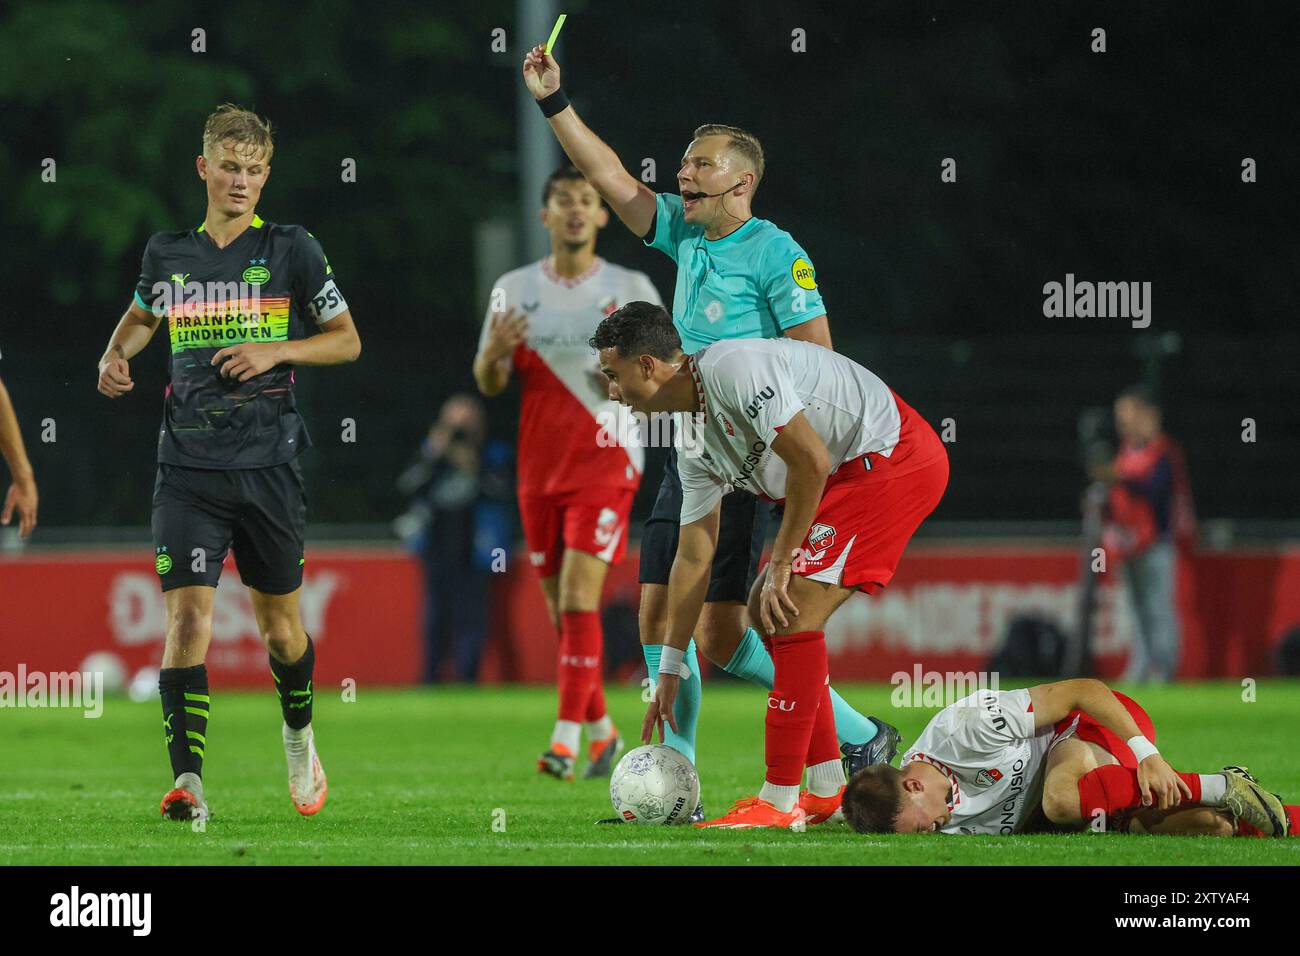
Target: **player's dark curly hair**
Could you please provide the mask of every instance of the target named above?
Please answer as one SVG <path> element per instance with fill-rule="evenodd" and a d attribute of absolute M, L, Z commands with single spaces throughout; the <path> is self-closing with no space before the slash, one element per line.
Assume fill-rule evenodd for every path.
<path fill-rule="evenodd" d="M 902 784 L 903 772 L 889 765 L 874 765 L 859 771 L 847 784 L 842 800 L 842 812 L 852 829 L 860 833 L 894 833 L 896 819 L 903 808 L 905 796 Z"/>
<path fill-rule="evenodd" d="M 644 301 L 633 301 L 616 310 L 599 324 L 587 343 L 594 349 L 615 348 L 620 358 L 648 354 L 665 361 L 671 359 L 681 348 L 681 341 L 671 317 L 663 307 Z"/>
<path fill-rule="evenodd" d="M 586 182 L 584 174 L 571 164 L 562 164 L 548 176 L 544 184 L 542 196 L 542 205 L 546 206 L 552 193 L 561 182 L 575 181 L 580 182 Z"/>

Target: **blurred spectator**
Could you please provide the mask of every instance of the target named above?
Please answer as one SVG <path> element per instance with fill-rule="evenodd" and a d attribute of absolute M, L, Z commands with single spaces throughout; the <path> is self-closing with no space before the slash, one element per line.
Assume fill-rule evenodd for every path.
<path fill-rule="evenodd" d="M 1177 444 L 1162 432 L 1161 409 L 1153 393 L 1141 385 L 1124 390 L 1115 401 L 1114 416 L 1121 447 L 1113 461 L 1092 467 L 1092 477 L 1109 485 L 1103 543 L 1109 558 L 1121 564 L 1137 624 L 1137 640 L 1124 678 L 1136 682 L 1167 682 L 1175 677 L 1180 657 L 1180 629 L 1175 600 L 1177 546 L 1190 544 L 1195 538 L 1195 519 L 1183 453 Z"/>
<path fill-rule="evenodd" d="M 22 538 L 28 538 L 36 524 L 38 504 L 38 494 L 32 467 L 26 453 L 16 414 L 4 384 L 0 380 L 0 455 L 8 465 L 12 480 L 0 508 L 0 523 L 8 525 L 16 512 L 19 519 L 19 533 Z"/>
<path fill-rule="evenodd" d="M 425 646 L 424 682 L 435 683 L 443 679 L 444 663 L 450 655 L 456 680 L 476 682 L 489 622 L 489 588 L 495 555 L 504 556 L 511 543 L 509 503 L 512 499 L 511 451 L 508 443 L 487 439 L 483 404 L 475 397 L 459 393 L 448 398 L 412 462 L 396 481 L 399 491 L 412 500 L 409 510 L 397 522 L 398 532 L 423 562 L 425 586 L 424 640 Z"/>

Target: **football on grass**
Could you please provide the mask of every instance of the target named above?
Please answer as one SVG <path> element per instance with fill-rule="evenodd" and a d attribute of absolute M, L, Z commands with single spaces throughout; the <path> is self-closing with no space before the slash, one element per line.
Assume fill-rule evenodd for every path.
<path fill-rule="evenodd" d="M 676 750 L 663 745 L 647 745 L 631 750 L 623 756 L 611 775 L 610 792 L 614 810 L 626 822 L 648 824 L 675 824 L 687 822 L 699 802 L 700 786 L 697 770 L 688 759 Z"/>

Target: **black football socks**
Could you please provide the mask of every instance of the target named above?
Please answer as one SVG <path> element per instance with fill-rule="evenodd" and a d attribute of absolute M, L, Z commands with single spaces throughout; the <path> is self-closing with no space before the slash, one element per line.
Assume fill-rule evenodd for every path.
<path fill-rule="evenodd" d="M 307 635 L 307 647 L 301 658 L 293 664 L 281 663 L 269 655 L 271 671 L 276 683 L 276 690 L 280 700 L 285 725 L 294 730 L 300 730 L 311 723 L 313 698 L 312 681 L 314 662 L 314 646 L 309 635 Z"/>
<path fill-rule="evenodd" d="M 206 741 L 206 734 L 210 703 L 206 665 L 201 664 L 187 668 L 162 668 L 158 681 L 164 717 L 164 733 L 174 777 L 190 771 L 201 777 Z"/>

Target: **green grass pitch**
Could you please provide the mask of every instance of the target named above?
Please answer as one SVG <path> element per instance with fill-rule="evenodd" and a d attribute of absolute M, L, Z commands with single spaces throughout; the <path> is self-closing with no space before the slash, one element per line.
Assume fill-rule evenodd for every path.
<path fill-rule="evenodd" d="M 158 704 L 110 698 L 100 719 L 85 719 L 78 710 L 0 710 L 0 864 L 890 864 L 1016 864 L 1203 865 L 1300 864 L 1300 840 L 1149 838 L 1101 834 L 1026 837 L 858 836 L 843 826 L 816 827 L 803 834 L 770 831 L 726 832 L 638 826 L 596 827 L 593 822 L 611 811 L 604 781 L 559 782 L 536 774 L 533 761 L 549 740 L 555 693 L 547 688 L 366 690 L 349 703 L 318 690 L 315 720 L 318 743 L 330 781 L 329 803 L 317 818 L 299 818 L 287 797 L 277 701 L 269 687 L 262 693 L 214 692 L 204 778 L 213 815 L 203 833 L 159 817 L 158 802 L 170 783 Z M 1225 763 L 1244 763 L 1290 802 L 1300 801 L 1300 749 L 1294 745 L 1299 683 L 1264 680 L 1249 704 L 1236 683 L 1192 684 L 1133 692 L 1154 717 L 1163 752 L 1179 769 L 1215 770 Z M 763 695 L 745 684 L 716 682 L 706 686 L 700 733 L 700 767 L 706 809 L 713 815 L 761 784 Z M 931 710 L 889 709 L 887 685 L 839 686 L 851 701 L 900 725 L 907 743 L 922 728 Z M 613 716 L 627 738 L 638 733 L 643 708 L 636 688 L 610 688 Z"/>

